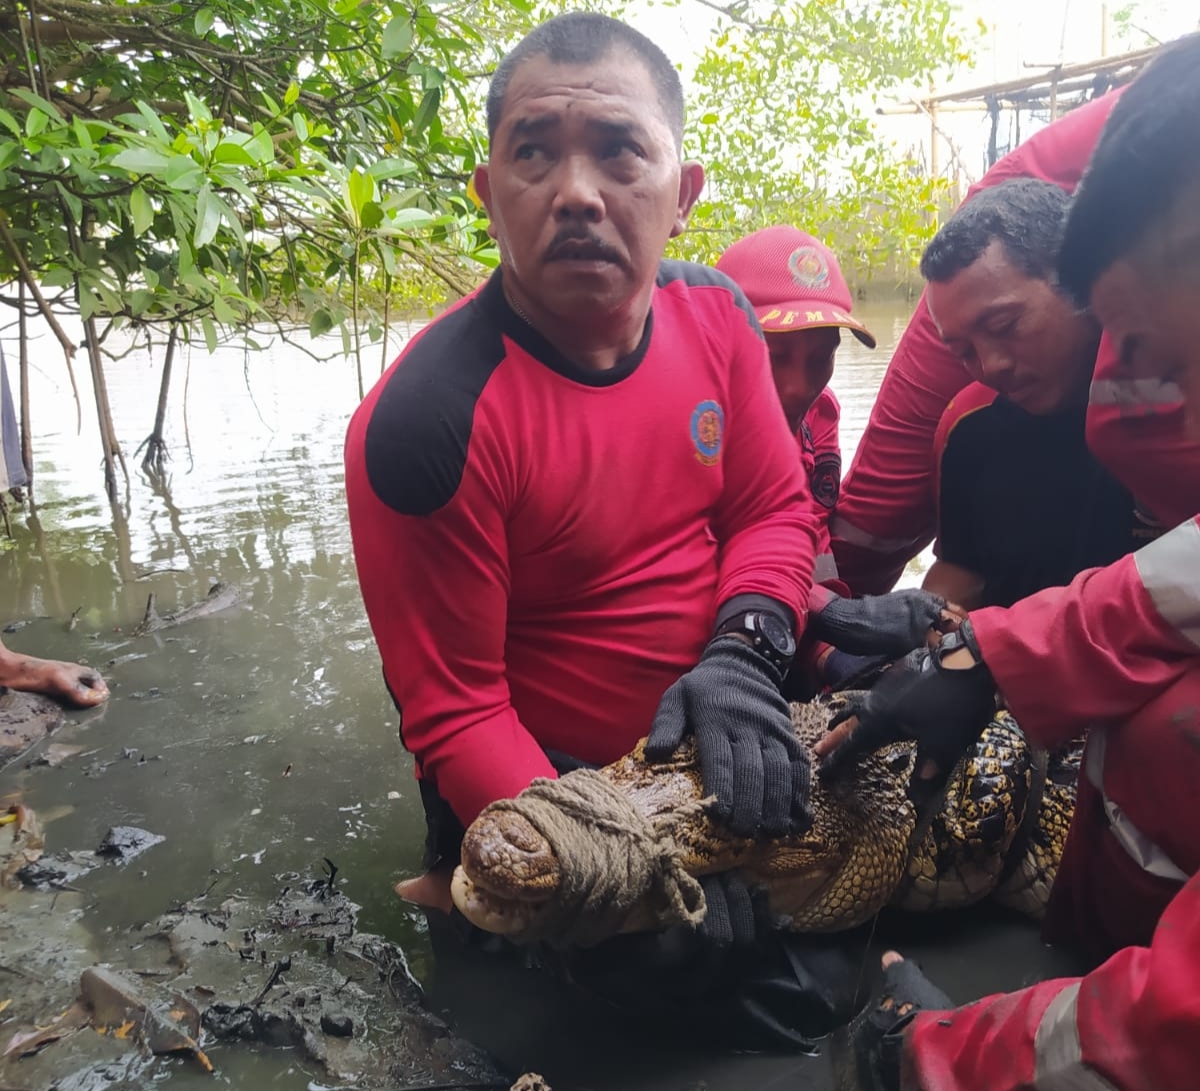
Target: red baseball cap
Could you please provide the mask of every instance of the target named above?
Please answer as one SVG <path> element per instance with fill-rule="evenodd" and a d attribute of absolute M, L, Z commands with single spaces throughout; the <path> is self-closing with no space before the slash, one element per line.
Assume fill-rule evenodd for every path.
<path fill-rule="evenodd" d="M 851 315 L 851 294 L 834 255 L 825 245 L 807 233 L 789 225 L 776 225 L 756 231 L 736 242 L 723 253 L 715 266 L 740 286 L 751 304 L 765 333 L 824 327 L 847 327 L 867 347 L 876 348 L 876 340 L 866 327 Z"/>

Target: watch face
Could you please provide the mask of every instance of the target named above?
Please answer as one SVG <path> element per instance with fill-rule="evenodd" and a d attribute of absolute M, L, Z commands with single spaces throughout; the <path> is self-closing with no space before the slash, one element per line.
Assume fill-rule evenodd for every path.
<path fill-rule="evenodd" d="M 776 651 L 784 655 L 791 655 L 794 650 L 794 640 L 786 625 L 773 615 L 765 613 L 758 616 L 758 625 L 763 635 Z"/>

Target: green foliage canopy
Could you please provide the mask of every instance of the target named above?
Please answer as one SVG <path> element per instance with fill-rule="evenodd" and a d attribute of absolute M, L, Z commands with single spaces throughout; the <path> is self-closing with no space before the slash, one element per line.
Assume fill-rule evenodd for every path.
<path fill-rule="evenodd" d="M 362 369 L 362 341 L 380 339 L 392 308 L 425 305 L 468 291 L 497 259 L 467 181 L 485 149 L 481 104 L 487 76 L 500 54 L 536 23 L 566 5 L 549 0 L 9 0 L 0 20 L 0 284 L 25 313 L 82 319 L 94 379 L 102 386 L 100 355 L 108 334 L 125 326 L 203 339 L 211 350 L 224 335 L 252 339 L 264 326 L 300 327 L 316 335 L 339 329 Z M 715 27 L 694 68 L 681 73 L 690 92 L 687 152 L 706 161 L 711 185 L 679 250 L 706 261 L 737 235 L 771 221 L 799 222 L 849 251 L 852 265 L 867 271 L 895 252 L 907 263 L 925 236 L 936 187 L 884 147 L 870 125 L 871 98 L 903 84 L 919 84 L 965 58 L 947 0 L 735 0 L 724 8 L 709 0 L 666 0 L 704 15 Z M 603 0 L 601 10 L 620 15 L 625 0 Z"/>

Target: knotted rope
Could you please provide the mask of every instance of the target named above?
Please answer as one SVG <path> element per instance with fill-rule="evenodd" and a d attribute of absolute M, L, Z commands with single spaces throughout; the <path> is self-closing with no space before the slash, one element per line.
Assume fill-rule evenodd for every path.
<path fill-rule="evenodd" d="M 691 819 L 691 808 L 684 808 L 668 822 L 655 826 L 642 815 L 621 790 L 596 771 L 580 768 L 556 780 L 538 778 L 518 798 L 495 801 L 488 811 L 507 810 L 521 815 L 547 839 L 558 861 L 562 880 L 553 904 L 538 916 L 538 936 L 555 946 L 589 946 L 618 932 L 638 903 L 644 903 L 660 926 L 700 923 L 707 909 L 700 883 L 684 870 L 671 828 L 678 819 Z"/>

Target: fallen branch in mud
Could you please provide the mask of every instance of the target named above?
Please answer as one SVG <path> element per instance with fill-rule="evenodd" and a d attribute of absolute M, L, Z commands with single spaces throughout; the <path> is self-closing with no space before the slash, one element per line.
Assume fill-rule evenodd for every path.
<path fill-rule="evenodd" d="M 146 609 L 142 620 L 132 631 L 132 636 L 140 636 L 170 628 L 210 615 L 228 608 L 238 601 L 240 593 L 236 586 L 218 581 L 211 586 L 205 598 L 172 614 L 160 616 L 156 608 L 156 596 L 153 592 L 148 595 Z"/>

